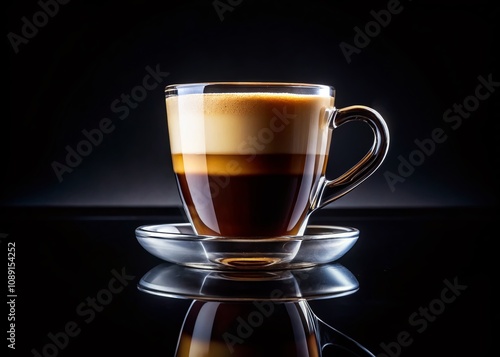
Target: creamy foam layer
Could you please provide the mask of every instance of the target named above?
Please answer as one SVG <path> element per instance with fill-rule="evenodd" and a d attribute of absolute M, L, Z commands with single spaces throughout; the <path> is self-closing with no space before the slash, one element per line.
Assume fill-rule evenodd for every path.
<path fill-rule="evenodd" d="M 169 135 L 172 154 L 217 154 L 250 155 L 283 153 L 306 154 L 324 154 L 329 144 L 328 126 L 325 109 L 334 107 L 334 98 L 329 96 L 302 95 L 283 93 L 225 93 L 223 94 L 192 94 L 168 97 L 166 101 Z"/>

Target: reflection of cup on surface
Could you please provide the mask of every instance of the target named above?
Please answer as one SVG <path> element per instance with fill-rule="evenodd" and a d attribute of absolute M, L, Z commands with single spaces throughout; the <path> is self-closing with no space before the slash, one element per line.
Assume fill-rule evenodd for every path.
<path fill-rule="evenodd" d="M 337 298 L 355 293 L 359 287 L 359 283 L 351 271 L 339 263 L 318 265 L 310 268 L 294 269 L 289 270 L 285 269 L 268 271 L 264 270 L 219 270 L 184 267 L 176 264 L 162 263 L 149 271 L 139 280 L 138 289 L 144 292 L 159 296 L 221 302 L 226 301 L 259 301 L 288 302 L 303 299 L 316 299 Z"/>
<path fill-rule="evenodd" d="M 176 357 L 191 356 L 215 356 L 219 357 L 228 356 L 319 356 L 314 327 L 308 315 L 308 310 L 304 311 L 303 306 L 298 303 L 285 303 L 275 304 L 270 301 L 265 302 L 245 303 L 238 302 L 230 303 L 194 301 L 186 317 L 180 337 Z"/>
<path fill-rule="evenodd" d="M 140 279 L 138 289 L 149 294 L 171 298 L 194 299 L 185 316 L 176 347 L 176 356 L 203 356 L 207 357 L 242 356 L 334 356 L 373 357 L 373 355 L 357 342 L 325 323 L 315 315 L 308 303 L 309 300 L 343 297 L 357 291 L 359 284 L 352 272 L 340 264 L 330 264 L 301 269 L 269 271 L 229 271 L 193 268 L 164 263 L 153 268 Z"/>
<path fill-rule="evenodd" d="M 303 234 L 310 213 L 349 192 L 376 170 L 388 151 L 389 135 L 385 122 L 379 114 L 367 107 L 355 106 L 337 110 L 334 106 L 334 89 L 327 86 L 302 84 L 264 83 L 199 83 L 166 86 L 166 103 L 169 133 L 173 164 L 184 206 L 197 234 L 233 237 L 276 237 Z M 343 123 L 360 119 L 370 125 L 375 135 L 374 143 L 368 154 L 356 165 L 334 181 L 326 180 L 325 175 L 332 131 Z"/>
<path fill-rule="evenodd" d="M 281 356 L 285 357 L 304 356 L 322 356 L 327 345 L 331 354 L 337 356 L 374 356 L 355 341 L 329 326 L 325 324 L 315 316 L 306 300 L 284 303 L 277 303 L 272 301 L 232 302 L 198 301 L 194 300 L 185 318 L 178 342 L 176 353 L 176 357 L 193 356 L 219 357 L 230 356 Z"/>

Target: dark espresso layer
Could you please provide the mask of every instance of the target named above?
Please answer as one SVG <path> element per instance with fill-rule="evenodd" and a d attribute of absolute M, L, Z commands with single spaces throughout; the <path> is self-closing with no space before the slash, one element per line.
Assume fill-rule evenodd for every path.
<path fill-rule="evenodd" d="M 197 234 L 249 237 L 262 236 L 262 231 L 267 236 L 297 235 L 300 229 L 302 221 L 308 210 L 311 192 L 315 189 L 319 177 L 324 173 L 326 156 L 322 155 L 282 154 L 273 154 L 249 156 L 239 155 L 180 155 L 173 155 L 174 168 L 183 197 L 192 220 L 198 228 Z"/>

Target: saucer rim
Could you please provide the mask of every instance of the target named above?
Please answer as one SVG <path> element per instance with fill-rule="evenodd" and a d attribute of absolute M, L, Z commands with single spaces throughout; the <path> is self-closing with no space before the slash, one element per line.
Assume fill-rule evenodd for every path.
<path fill-rule="evenodd" d="M 302 236 L 269 238 L 265 239 L 216 237 L 212 236 L 199 236 L 189 233 L 182 232 L 181 228 L 189 227 L 191 223 L 169 223 L 165 224 L 142 225 L 136 228 L 136 238 L 139 243 L 147 252 L 164 261 L 187 267 L 202 269 L 245 270 L 268 270 L 301 269 L 333 262 L 339 259 L 352 248 L 359 238 L 360 231 L 354 227 L 319 225 L 310 225 L 305 229 L 317 229 L 314 233 Z M 251 255 L 256 251 L 260 251 L 258 257 L 267 256 L 271 264 L 243 266 L 222 261 L 219 259 L 229 251 L 238 260 L 251 260 Z M 177 232 L 160 232 L 161 227 L 167 227 L 164 229 L 177 229 Z M 319 253 L 325 252 L 324 248 L 329 248 L 327 253 Z M 165 250 L 169 245 L 169 249 Z"/>
<path fill-rule="evenodd" d="M 154 227 L 185 227 L 192 226 L 191 223 L 181 222 L 183 223 L 172 223 L 145 225 L 141 225 L 135 229 L 136 238 L 174 239 L 178 239 L 188 241 L 219 241 L 240 243 L 260 242 L 258 243 L 269 242 L 278 242 L 301 241 L 325 239 L 338 239 L 347 238 L 349 239 L 358 238 L 360 233 L 359 229 L 350 226 L 328 225 L 320 225 L 314 224 L 306 226 L 306 231 L 309 229 L 324 229 L 325 233 L 305 234 L 301 236 L 260 237 L 229 237 L 205 235 L 197 235 L 193 232 L 192 234 L 178 232 L 162 232 L 151 229 Z"/>
<path fill-rule="evenodd" d="M 157 289 L 142 287 L 139 282 L 137 285 L 137 289 L 142 292 L 156 296 L 167 298 L 181 299 L 186 300 L 211 301 L 224 302 L 252 302 L 258 300 L 258 301 L 287 302 L 293 302 L 305 300 L 307 301 L 318 300 L 323 300 L 337 298 L 347 296 L 355 293 L 359 290 L 359 286 L 350 290 L 346 290 L 341 292 L 335 293 L 314 294 L 308 295 L 294 296 L 272 297 L 274 298 L 266 297 L 228 297 L 205 295 L 187 294 L 168 292 L 161 291 Z"/>

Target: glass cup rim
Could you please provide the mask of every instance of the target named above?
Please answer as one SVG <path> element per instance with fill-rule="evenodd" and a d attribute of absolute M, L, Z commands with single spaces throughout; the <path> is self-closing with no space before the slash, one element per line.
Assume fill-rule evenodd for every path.
<path fill-rule="evenodd" d="M 192 94 L 217 93 L 256 93 L 260 92 L 271 93 L 286 93 L 308 95 L 322 95 L 335 97 L 335 90 L 333 86 L 321 84 L 317 84 L 297 82 L 283 82 L 261 81 L 243 82 L 237 81 L 222 81 L 218 82 L 207 82 L 170 84 L 165 87 L 165 98 L 173 96 Z M 208 86 L 211 90 L 207 91 Z"/>

